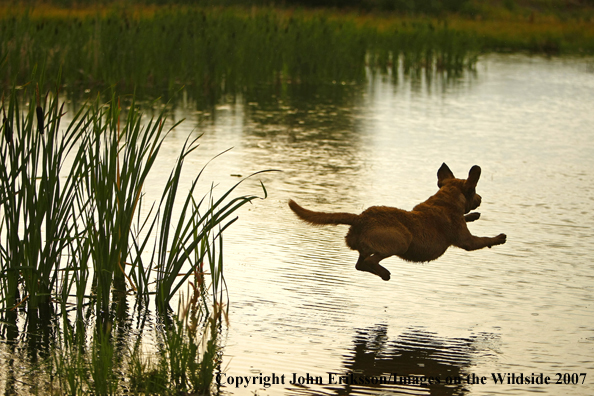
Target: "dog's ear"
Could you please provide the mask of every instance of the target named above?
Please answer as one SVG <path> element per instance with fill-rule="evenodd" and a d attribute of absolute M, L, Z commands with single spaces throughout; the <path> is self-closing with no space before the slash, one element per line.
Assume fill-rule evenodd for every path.
<path fill-rule="evenodd" d="M 445 181 L 451 178 L 455 178 L 454 174 L 452 172 L 449 168 L 444 162 L 437 173 L 438 181 L 438 187 L 441 188 L 444 184 Z"/>
<path fill-rule="evenodd" d="M 481 173 L 481 169 L 479 166 L 475 165 L 470 169 L 468 178 L 467 179 L 465 185 L 468 187 L 476 187 L 477 184 L 479 180 Z"/>

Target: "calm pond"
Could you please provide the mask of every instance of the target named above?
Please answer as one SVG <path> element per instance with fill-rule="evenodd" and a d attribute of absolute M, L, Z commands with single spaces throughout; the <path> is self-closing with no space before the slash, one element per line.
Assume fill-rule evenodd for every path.
<path fill-rule="evenodd" d="M 225 232 L 225 274 L 229 299 L 229 327 L 224 326 L 219 391 L 226 395 L 443 395 L 524 394 L 528 393 L 594 395 L 594 153 L 594 60 L 578 58 L 549 59 L 519 55 L 481 56 L 475 71 L 450 79 L 437 75 L 385 75 L 368 72 L 368 83 L 359 86 L 338 81 L 312 86 L 289 84 L 255 89 L 224 100 L 212 110 L 197 110 L 196 102 L 184 95 L 172 108 L 173 120 L 187 119 L 166 138 L 157 170 L 146 190 L 147 198 L 158 199 L 173 162 L 188 135 L 204 134 L 199 149 L 186 161 L 187 185 L 211 158 L 232 147 L 206 167 L 200 192 L 207 193 L 213 181 L 221 193 L 252 172 L 269 169 L 282 171 L 259 174 L 243 183 L 238 193 L 261 193 L 260 180 L 264 183 L 269 197 L 241 208 L 238 221 Z M 381 262 L 392 274 L 390 282 L 354 269 L 357 253 L 345 247 L 346 226 L 311 227 L 297 219 L 287 206 L 289 198 L 312 210 L 359 212 L 372 205 L 389 205 L 408 210 L 437 191 L 437 170 L 444 161 L 458 177 L 465 178 L 472 164 L 483 168 L 477 191 L 483 197 L 480 220 L 468 226 L 479 237 L 507 233 L 507 244 L 472 252 L 452 248 L 436 261 L 418 265 L 393 257 Z"/>
<path fill-rule="evenodd" d="M 239 221 L 228 230 L 225 239 L 225 271 L 230 300 L 230 324 L 224 340 L 221 392 L 240 395 L 379 394 L 524 394 L 531 393 L 587 395 L 594 393 L 594 112 L 594 75 L 591 60 L 494 55 L 482 57 L 474 72 L 457 79 L 370 75 L 367 86 L 351 86 L 335 82 L 327 86 L 299 87 L 247 97 L 233 97 L 210 113 L 193 111 L 191 102 L 175 110 L 176 117 L 188 118 L 169 139 L 174 154 L 188 132 L 203 133 L 202 144 L 190 167 L 200 168 L 207 159 L 232 146 L 233 150 L 209 164 L 204 180 L 219 182 L 224 187 L 257 170 L 277 169 L 283 172 L 264 174 L 246 185 L 253 192 L 262 179 L 270 196 L 241 211 Z M 382 263 L 393 275 L 388 283 L 353 268 L 358 255 L 344 245 L 345 226 L 312 227 L 299 221 L 287 207 L 289 198 L 315 210 L 359 212 L 372 205 L 386 205 L 409 209 L 436 192 L 436 171 L 444 161 L 458 177 L 465 177 L 474 163 L 483 167 L 477 190 L 483 197 L 480 220 L 468 226 L 475 235 L 494 236 L 504 231 L 508 237 L 507 244 L 473 252 L 452 248 L 438 260 L 424 264 L 409 263 L 393 257 Z M 386 377 L 388 384 L 354 384 L 339 377 L 353 373 L 372 382 Z M 294 375 L 306 381 L 298 387 L 289 383 Z M 418 378 L 412 383 L 400 384 L 400 377 Z M 274 374 L 276 383 L 265 383 Z"/>

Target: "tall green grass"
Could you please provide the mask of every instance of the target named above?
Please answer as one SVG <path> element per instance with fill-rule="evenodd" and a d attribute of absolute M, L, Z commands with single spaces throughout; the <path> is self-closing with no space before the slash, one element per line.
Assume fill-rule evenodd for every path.
<path fill-rule="evenodd" d="M 60 179 L 65 158 L 74 148 L 77 141 L 81 139 L 86 122 L 76 115 L 73 122 L 63 135 L 59 131 L 62 114 L 57 97 L 51 98 L 46 112 L 38 94 L 29 101 L 28 110 L 21 109 L 16 93 L 13 89 L 2 108 L 4 138 L 0 144 L 0 154 L 3 159 L 0 169 L 0 195 L 3 235 L 0 253 L 0 267 L 2 271 L 0 294 L 2 307 L 11 308 L 26 300 L 30 310 L 35 310 L 42 304 L 50 303 L 51 293 L 59 289 L 58 279 L 63 257 L 75 240 L 73 229 L 76 215 L 73 210 L 77 188 L 77 167 L 72 167 L 65 183 Z M 22 285 L 26 293 L 22 295 L 18 285 Z"/>
<path fill-rule="evenodd" d="M 196 189 L 202 172 L 194 176 L 189 189 L 181 187 L 184 161 L 198 146 L 199 137 L 188 139 L 181 149 L 159 199 L 146 203 L 144 188 L 168 132 L 164 114 L 145 121 L 133 101 L 129 108 L 123 110 L 115 94 L 107 104 L 96 100 L 73 114 L 67 126 L 62 125 L 65 114 L 64 105 L 57 92 L 43 95 L 39 83 L 12 90 L 3 98 L 1 108 L 0 175 L 0 325 L 9 342 L 16 342 L 18 334 L 17 312 L 26 319 L 33 363 L 40 361 L 50 362 L 51 378 L 58 378 L 58 389 L 67 389 L 69 394 L 118 394 L 122 388 L 120 370 L 132 370 L 128 376 L 139 375 L 138 357 L 141 335 L 134 347 L 122 350 L 121 345 L 127 331 L 128 299 L 133 298 L 138 311 L 147 312 L 149 305 L 157 308 L 158 316 L 163 323 L 163 346 L 158 352 L 167 358 L 159 363 L 164 386 L 172 381 L 182 389 L 208 388 L 217 352 L 217 326 L 226 315 L 226 306 L 223 269 L 223 233 L 236 219 L 237 210 L 258 197 L 254 195 L 233 196 L 241 181 L 218 196 L 214 187 L 202 192 Z M 184 285 L 190 285 L 190 300 L 181 306 L 179 315 L 172 314 L 171 302 Z M 198 349 L 204 336 L 206 348 Z M 89 331 L 90 317 L 96 321 Z"/>
<path fill-rule="evenodd" d="M 6 59 L 0 76 L 6 84 L 25 82 L 34 64 L 44 65 L 50 75 L 61 69 L 66 85 L 88 88 L 98 85 L 118 85 L 120 89 L 136 89 L 140 92 L 169 92 L 183 85 L 197 99 L 206 103 L 215 103 L 222 94 L 234 94 L 259 84 L 361 82 L 366 79 L 366 66 L 398 70 L 402 60 L 407 70 L 438 72 L 458 74 L 475 64 L 479 46 L 476 35 L 451 28 L 439 21 L 419 18 L 411 22 L 379 19 L 363 21 L 353 15 L 335 15 L 323 12 L 285 11 L 271 9 L 209 8 L 175 6 L 170 8 L 96 9 L 91 12 L 69 12 L 56 9 L 7 12 L 0 20 L 0 46 Z"/>
<path fill-rule="evenodd" d="M 208 7 L 174 4 L 166 7 L 136 4 L 132 7 L 113 5 L 71 9 L 48 6 L 44 3 L 33 3 L 34 7 L 0 7 L 0 81 L 6 87 L 25 84 L 36 65 L 43 65 L 52 77 L 62 70 L 63 82 L 71 92 L 81 92 L 89 88 L 117 85 L 120 92 L 133 92 L 160 97 L 184 86 L 200 107 L 214 105 L 225 94 L 238 94 L 262 84 L 281 85 L 291 83 L 314 84 L 336 82 L 358 83 L 366 80 L 366 68 L 394 73 L 439 73 L 456 76 L 475 65 L 479 54 L 496 51 L 522 51 L 547 54 L 594 54 L 594 30 L 589 20 L 556 17 L 525 10 L 517 14 L 476 14 L 477 18 L 453 14 L 438 16 L 384 14 L 359 14 L 343 11 L 274 8 Z"/>
<path fill-rule="evenodd" d="M 198 146 L 199 137 L 188 140 L 181 150 L 159 202 L 153 203 L 153 217 L 141 218 L 139 208 L 143 204 L 143 186 L 154 165 L 165 136 L 163 114 L 144 123 L 134 103 L 124 116 L 115 96 L 107 105 L 95 103 L 86 108 L 81 108 L 64 131 L 59 129 L 64 110 L 56 95 L 45 106 L 33 97 L 27 109 L 22 109 L 15 89 L 2 107 L 4 138 L 0 144 L 0 152 L 4 160 L 0 165 L 0 195 L 3 235 L 0 257 L 2 268 L 1 307 L 11 308 L 26 300 L 29 308 L 74 294 L 81 298 L 80 291 L 86 288 L 86 277 L 93 273 L 93 291 L 100 310 L 108 310 L 112 292 L 126 292 L 129 287 L 141 297 L 148 294 L 151 273 L 156 275 L 157 305 L 165 309 L 180 287 L 205 260 L 210 260 L 214 276 L 222 270 L 217 268 L 223 230 L 236 220 L 233 213 L 257 196 L 230 197 L 239 183 L 215 199 L 212 189 L 201 196 L 195 189 L 202 172 L 197 173 L 188 192 L 183 192 L 178 218 L 174 217 L 184 161 Z M 68 155 L 73 159 L 66 170 L 64 165 Z M 182 277 L 177 277 L 185 266 L 188 272 Z M 134 221 L 140 226 L 133 232 Z M 145 254 L 152 247 L 152 255 Z"/>

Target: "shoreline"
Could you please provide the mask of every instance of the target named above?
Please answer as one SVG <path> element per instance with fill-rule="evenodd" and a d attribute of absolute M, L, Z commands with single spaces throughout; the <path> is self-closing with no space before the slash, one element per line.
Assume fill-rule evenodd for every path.
<path fill-rule="evenodd" d="M 581 18 L 530 12 L 524 8 L 515 13 L 502 11 L 502 7 L 488 9 L 473 16 L 453 13 L 440 15 L 405 14 L 390 12 L 379 16 L 377 11 L 360 12 L 352 9 L 272 7 L 231 5 L 209 7 L 178 4 L 164 6 L 136 4 L 131 6 L 123 6 L 117 3 L 95 6 L 81 6 L 66 8 L 46 3 L 37 3 L 33 5 L 0 6 L 0 20 L 15 17 L 29 17 L 32 21 L 59 20 L 81 20 L 114 17 L 128 18 L 132 20 L 143 21 L 175 15 L 188 11 L 200 12 L 209 15 L 227 14 L 248 19 L 264 15 L 272 15 L 280 26 L 293 19 L 301 20 L 320 19 L 339 24 L 350 23 L 363 30 L 376 30 L 379 34 L 417 30 L 422 25 L 446 29 L 467 36 L 474 37 L 481 53 L 494 52 L 520 52 L 541 53 L 549 55 L 594 55 L 594 23 L 589 15 L 594 15 L 590 8 L 586 8 L 588 12 Z"/>

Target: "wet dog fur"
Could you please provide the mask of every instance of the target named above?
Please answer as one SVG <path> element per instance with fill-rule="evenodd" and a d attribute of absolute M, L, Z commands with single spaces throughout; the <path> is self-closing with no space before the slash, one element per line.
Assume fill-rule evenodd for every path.
<path fill-rule="evenodd" d="M 359 252 L 359 258 L 356 264 L 356 270 L 369 272 L 379 276 L 386 281 L 390 279 L 390 272 L 378 263 L 382 260 L 394 255 L 411 262 L 425 262 L 437 259 L 452 245 L 470 251 L 506 243 L 506 234 L 500 234 L 494 237 L 478 237 L 471 234 L 465 223 L 477 220 L 480 216 L 478 212 L 469 213 L 481 204 L 481 196 L 476 193 L 475 189 L 481 173 L 480 167 L 475 165 L 471 168 L 467 179 L 457 179 L 444 162 L 438 171 L 437 176 L 439 189 L 437 193 L 408 211 L 386 206 L 372 206 L 360 214 L 315 212 L 302 207 L 290 199 L 289 206 L 298 217 L 312 225 L 343 224 L 351 226 L 346 236 L 346 243 L 348 247 Z"/>

